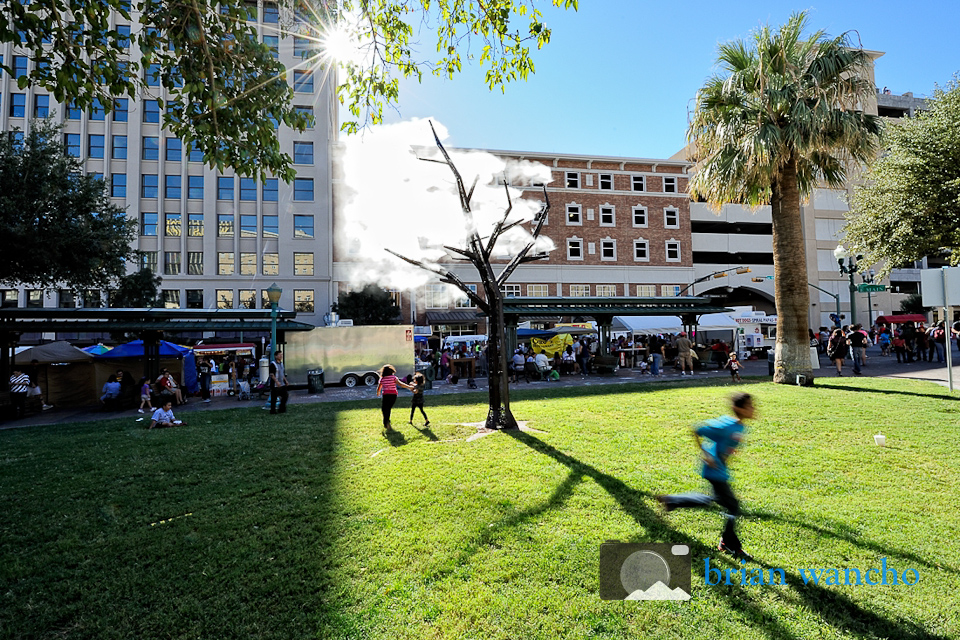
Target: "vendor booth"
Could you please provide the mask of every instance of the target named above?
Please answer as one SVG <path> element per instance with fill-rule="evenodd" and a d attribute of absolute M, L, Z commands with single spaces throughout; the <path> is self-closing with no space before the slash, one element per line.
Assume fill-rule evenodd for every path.
<path fill-rule="evenodd" d="M 15 356 L 15 363 L 29 375 L 32 382 L 38 385 L 44 400 L 49 404 L 62 408 L 80 407 L 97 404 L 100 388 L 95 383 L 95 374 L 94 357 L 64 341 L 58 341 L 20 351 Z"/>
<path fill-rule="evenodd" d="M 96 381 L 99 389 L 107 381 L 108 377 L 119 369 L 131 373 L 134 380 L 139 380 L 144 374 L 145 351 L 142 339 L 118 346 L 106 353 L 96 356 Z M 168 369 L 178 384 L 190 394 L 196 393 L 199 389 L 195 357 L 192 350 L 166 341 L 159 341 L 160 369 Z"/>

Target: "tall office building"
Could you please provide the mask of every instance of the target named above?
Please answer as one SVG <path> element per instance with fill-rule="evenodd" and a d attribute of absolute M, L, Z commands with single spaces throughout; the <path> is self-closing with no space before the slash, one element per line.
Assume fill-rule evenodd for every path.
<path fill-rule="evenodd" d="M 294 86 L 296 107 L 313 118 L 313 127 L 301 133 L 281 125 L 279 131 L 280 149 L 293 158 L 297 176 L 289 185 L 278 179 L 257 180 L 228 170 L 222 173 L 203 164 L 199 154 L 163 128 L 158 100 L 167 97 L 157 75 L 145 69 L 146 90 L 138 97 L 118 97 L 110 114 L 97 105 L 86 112 L 56 101 L 47 91 L 37 88 L 18 89 L 17 78 L 4 73 L 0 85 L 0 130 L 26 130 L 33 120 L 49 117 L 62 125 L 66 151 L 82 160 L 86 170 L 104 177 L 114 202 L 139 224 L 134 248 L 144 252 L 142 263 L 164 278 L 161 286 L 164 305 L 171 308 L 267 308 L 265 290 L 274 282 L 283 289 L 280 307 L 299 311 L 298 320 L 315 324 L 330 307 L 332 258 L 331 147 L 339 127 L 332 80 L 303 62 L 310 49 L 308 40 L 297 35 L 297 19 L 272 2 L 250 2 L 261 40 L 273 49 L 287 70 L 287 80 Z M 0 290 L 0 301 L 5 306 L 36 307 L 102 306 L 107 297 L 93 290 L 77 299 L 71 292 L 25 288 Z M 30 72 L 29 53 L 7 43 L 0 51 L 19 75 Z M 123 36 L 141 27 L 135 10 L 128 21 L 115 12 L 109 25 Z M 130 47 L 130 59 L 140 62 L 140 50 Z M 132 272 L 141 265 L 129 265 Z"/>

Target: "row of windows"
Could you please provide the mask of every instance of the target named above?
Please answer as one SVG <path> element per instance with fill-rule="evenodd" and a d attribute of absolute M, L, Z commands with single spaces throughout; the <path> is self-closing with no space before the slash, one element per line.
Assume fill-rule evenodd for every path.
<path fill-rule="evenodd" d="M 258 234 L 258 216 L 254 214 L 242 214 L 238 216 L 231 214 L 217 214 L 217 236 L 231 238 L 237 234 L 235 223 L 239 217 L 239 238 L 256 238 Z M 294 214 L 293 219 L 294 232 L 293 237 L 297 239 L 311 239 L 315 237 L 314 216 L 303 214 Z M 140 236 L 158 236 L 160 231 L 160 214 L 155 212 L 141 212 Z M 169 237 L 181 237 L 183 216 L 180 212 L 164 212 L 163 235 Z M 260 217 L 262 238 L 274 239 L 279 237 L 279 215 L 264 215 Z M 187 237 L 204 237 L 204 213 L 187 213 Z"/>
<path fill-rule="evenodd" d="M 593 187 L 593 174 L 586 174 L 582 180 L 579 172 L 573 171 L 566 171 L 564 185 L 569 189 L 579 189 L 584 181 L 587 187 Z M 614 191 L 615 187 L 614 173 L 599 173 L 598 178 L 598 189 L 603 190 Z M 631 175 L 630 180 L 630 191 L 646 191 L 648 186 L 646 176 L 638 175 Z M 668 176 L 662 176 L 662 193 L 677 193 L 678 182 L 676 177 Z"/>
<path fill-rule="evenodd" d="M 216 289 L 215 294 L 215 300 L 216 308 L 223 309 L 243 308 L 250 309 L 257 309 L 257 289 L 242 289 L 237 292 L 230 289 Z M 197 289 L 185 289 L 185 296 L 181 299 L 181 291 L 165 289 L 161 292 L 164 307 L 169 309 L 188 308 L 205 309 L 204 291 Z M 293 290 L 294 302 L 294 310 L 298 312 L 313 313 L 315 309 L 315 291 L 309 289 Z M 270 304 L 266 288 L 260 291 L 260 309 L 270 309 Z"/>
<path fill-rule="evenodd" d="M 217 275 L 223 276 L 240 275 L 257 275 L 257 253 L 239 253 L 239 263 L 235 252 L 217 252 Z M 294 276 L 313 276 L 315 272 L 314 263 L 314 253 L 298 253 L 294 254 Z M 178 251 L 172 252 L 164 252 L 163 275 L 183 275 L 182 253 Z M 204 275 L 204 252 L 186 252 L 187 264 L 186 275 Z M 279 276 L 279 253 L 263 253 L 262 258 L 262 275 Z M 145 268 L 157 273 L 159 252 L 141 252 L 141 268 Z"/>
<path fill-rule="evenodd" d="M 314 142 L 294 141 L 293 146 L 293 154 L 294 164 L 303 165 L 314 165 Z M 159 136 L 143 136 L 141 140 L 141 159 L 157 161 L 161 157 L 160 140 Z M 87 158 L 104 159 L 106 136 L 101 134 L 87 134 Z M 167 137 L 165 141 L 164 160 L 178 162 L 183 159 L 183 143 L 179 138 Z M 127 159 L 128 139 L 127 135 L 111 135 L 111 159 Z M 67 154 L 78 158 L 82 156 L 80 134 L 68 133 L 64 135 L 64 144 Z M 188 153 L 188 161 L 193 162 L 203 162 L 203 155 L 194 142 Z"/>
<path fill-rule="evenodd" d="M 314 198 L 314 178 L 294 178 L 293 200 L 297 202 L 312 202 Z M 140 198 L 158 198 L 159 186 L 159 174 L 141 174 Z M 181 175 L 165 175 L 163 197 L 169 199 L 180 199 L 183 192 L 183 180 Z M 234 201 L 236 180 L 231 176 L 217 178 L 217 200 Z M 192 176 L 187 176 L 187 198 L 200 200 L 204 199 L 204 176 Z M 127 198 L 127 175 L 115 173 L 111 175 L 110 191 L 112 198 Z M 256 201 L 256 182 L 251 178 L 240 178 L 240 201 Z M 266 179 L 262 184 L 262 202 L 278 202 L 278 179 Z"/>
<path fill-rule="evenodd" d="M 582 205 L 575 203 L 567 203 L 566 208 L 566 226 L 582 226 L 584 221 L 582 209 Z M 599 206 L 599 226 L 616 226 L 616 206 L 608 204 Z M 666 207 L 663 211 L 664 228 L 680 228 L 680 213 L 678 208 Z M 643 206 L 633 206 L 632 211 L 632 227 L 648 227 L 648 209 Z M 588 209 L 586 218 L 593 221 L 593 211 Z"/>
<path fill-rule="evenodd" d="M 608 238 L 600 241 L 600 260 L 605 261 L 614 261 L 618 260 L 617 249 L 617 240 Z M 567 239 L 567 260 L 584 260 L 584 240 L 574 237 Z M 641 238 L 633 241 L 634 253 L 634 261 L 641 262 L 648 262 L 650 258 L 649 241 Z M 681 245 L 680 241 L 672 239 L 665 241 L 665 262 L 681 262 Z M 590 255 L 595 253 L 594 243 L 588 243 L 588 248 Z"/>
<path fill-rule="evenodd" d="M 622 289 L 624 296 L 630 296 L 629 285 L 603 284 L 594 285 L 593 292 L 590 284 L 570 284 L 568 297 L 589 297 L 593 295 L 600 297 L 617 297 Z M 425 286 L 424 297 L 424 304 L 426 309 L 448 309 L 450 301 L 448 286 L 440 284 L 430 284 Z M 550 297 L 551 284 L 527 284 L 526 289 L 526 297 Z M 635 285 L 635 296 L 640 297 L 657 297 L 657 285 L 651 284 Z M 502 286 L 502 291 L 505 297 L 519 297 L 523 295 L 523 285 L 517 284 L 508 284 Z M 676 296 L 683 289 L 684 285 L 660 285 L 660 296 Z M 468 297 L 464 296 L 454 300 L 454 307 L 459 308 L 475 308 L 474 304 Z M 477 285 L 467 285 L 476 293 Z"/>

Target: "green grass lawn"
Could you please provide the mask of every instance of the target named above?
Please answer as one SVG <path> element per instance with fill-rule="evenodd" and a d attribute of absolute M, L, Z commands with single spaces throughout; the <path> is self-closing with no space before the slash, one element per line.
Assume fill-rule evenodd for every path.
<path fill-rule="evenodd" d="M 740 566 L 714 550 L 722 520 L 719 510 L 658 513 L 656 494 L 701 489 L 690 426 L 725 410 L 732 385 L 650 384 L 569 389 L 524 388 L 515 392 L 514 413 L 542 433 L 497 433 L 468 444 L 469 426 L 485 417 L 485 397 L 478 395 L 427 397 L 431 428 L 418 430 L 404 424 L 410 396 L 401 399 L 393 423 L 404 425 L 387 441 L 375 403 L 365 402 L 292 406 L 287 416 L 271 416 L 257 408 L 191 414 L 189 427 L 148 432 L 132 419 L 0 431 L 0 638 L 475 638 L 479 639 L 630 638 L 960 638 L 960 455 L 956 444 L 959 405 L 934 384 L 879 379 L 829 379 L 813 389 L 746 381 L 757 400 L 758 417 L 734 463 L 734 484 L 745 510 L 739 533 L 761 567 L 785 568 L 789 586 L 705 585 L 703 559 L 727 569 Z M 687 544 L 693 552 L 693 593 L 690 602 L 605 602 L 597 598 L 599 545 L 609 540 Z M 882 559 L 901 572 L 912 567 L 921 577 L 916 586 L 804 586 L 797 571 L 802 568 L 878 568 Z M 886 449 L 872 443 L 877 432 L 887 435 Z"/>

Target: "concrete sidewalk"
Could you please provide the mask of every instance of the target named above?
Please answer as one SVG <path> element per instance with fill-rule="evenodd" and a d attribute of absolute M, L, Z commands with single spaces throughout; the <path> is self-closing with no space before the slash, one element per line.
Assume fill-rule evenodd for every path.
<path fill-rule="evenodd" d="M 651 383 L 677 382 L 694 385 L 699 381 L 713 379 L 730 380 L 730 371 L 711 366 L 690 376 L 681 376 L 677 370 L 668 368 L 663 375 L 657 377 L 630 369 L 620 369 L 614 374 L 582 376 L 578 375 L 564 376 L 558 381 L 512 383 L 512 389 L 536 389 L 601 386 L 634 383 Z M 881 357 L 879 346 L 868 347 L 866 364 L 862 376 L 925 380 L 947 387 L 949 382 L 945 363 L 919 361 L 898 365 L 895 356 Z M 120 418 L 149 421 L 150 413 L 140 414 L 135 410 L 103 412 L 92 409 L 60 409 L 56 408 L 18 420 L 0 423 L 0 429 L 60 424 Z M 314 394 L 301 390 L 291 392 L 288 404 L 292 405 L 376 399 L 376 387 L 358 387 L 350 389 L 338 386 L 324 388 L 324 392 Z M 212 399 L 212 403 L 204 403 L 198 398 L 191 398 L 187 405 L 173 408 L 177 417 L 189 422 L 193 415 L 208 411 L 242 408 L 261 408 L 264 404 L 263 400 L 238 401 L 235 397 L 222 396 Z M 429 397 L 483 391 L 487 388 L 487 378 L 476 378 L 477 390 L 470 389 L 465 380 L 456 385 L 435 381 L 433 389 L 426 392 Z M 743 377 L 768 377 L 768 365 L 765 359 L 743 361 L 744 368 Z M 814 378 L 829 378 L 837 376 L 835 366 L 824 356 L 820 356 L 820 369 L 814 371 Z M 854 377 L 850 360 L 844 364 L 843 373 L 844 377 Z M 960 367 L 960 351 L 953 349 L 954 362 Z M 960 385 L 960 369 L 957 368 L 955 384 Z"/>

